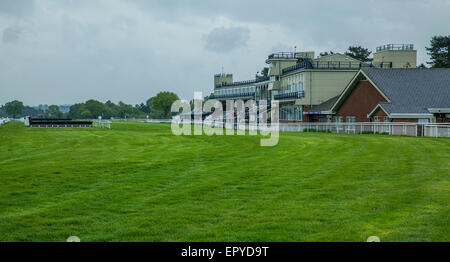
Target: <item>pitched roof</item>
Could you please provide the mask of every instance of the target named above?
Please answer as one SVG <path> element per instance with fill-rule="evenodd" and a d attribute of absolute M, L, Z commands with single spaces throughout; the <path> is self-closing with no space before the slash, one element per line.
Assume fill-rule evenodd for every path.
<path fill-rule="evenodd" d="M 331 110 L 331 109 L 337 100 L 338 100 L 339 96 L 340 95 L 338 95 L 318 105 L 315 105 L 309 110 L 306 112 L 320 112 L 327 111 Z"/>
<path fill-rule="evenodd" d="M 389 111 L 386 113 L 429 113 L 427 108 L 450 108 L 450 69 L 381 69 L 369 68 L 363 70 L 368 77 L 389 99 L 392 103 L 380 103 L 385 111 Z"/>

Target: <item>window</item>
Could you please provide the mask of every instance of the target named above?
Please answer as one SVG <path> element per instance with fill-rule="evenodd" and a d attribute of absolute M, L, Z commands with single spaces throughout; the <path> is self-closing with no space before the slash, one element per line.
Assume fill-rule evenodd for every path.
<path fill-rule="evenodd" d="M 357 122 L 356 121 L 356 117 L 354 116 L 347 116 L 346 118 L 346 122 L 351 123 Z"/>
<path fill-rule="evenodd" d="M 348 124 L 348 129 L 354 130 L 355 129 L 355 125 L 353 123 L 357 122 L 356 121 L 356 117 L 354 116 L 348 116 L 346 117 L 346 121 Z"/>
<path fill-rule="evenodd" d="M 339 116 L 335 117 L 335 122 L 340 123 L 344 122 L 343 121 L 343 117 L 342 116 Z"/>
<path fill-rule="evenodd" d="M 380 122 L 380 117 L 379 116 L 375 116 L 374 118 L 374 122 Z"/>
<path fill-rule="evenodd" d="M 280 109 L 280 120 L 300 121 L 302 121 L 302 115 L 303 115 L 302 111 L 302 107 L 283 107 L 281 108 Z"/>
<path fill-rule="evenodd" d="M 384 116 L 384 122 L 390 122 L 390 120 L 388 116 Z"/>

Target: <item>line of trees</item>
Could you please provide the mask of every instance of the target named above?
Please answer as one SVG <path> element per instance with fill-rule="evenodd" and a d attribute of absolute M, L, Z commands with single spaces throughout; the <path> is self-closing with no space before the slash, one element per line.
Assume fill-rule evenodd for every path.
<path fill-rule="evenodd" d="M 148 116 L 152 118 L 171 118 L 171 104 L 180 98 L 175 93 L 169 92 L 161 92 L 149 99 L 144 103 L 137 104 L 134 106 L 121 101 L 117 104 L 109 100 L 105 103 L 95 100 L 89 100 L 84 103 L 78 103 L 71 106 L 68 113 L 63 113 L 58 105 L 51 105 L 45 110 L 38 110 L 29 106 L 24 106 L 22 102 L 15 100 L 7 103 L 3 106 L 0 107 L 0 117 L 9 117 L 16 118 L 26 116 L 37 116 L 45 118 L 60 118 L 83 119 L 94 119 L 100 116 L 106 119 L 113 118 L 145 118 Z"/>

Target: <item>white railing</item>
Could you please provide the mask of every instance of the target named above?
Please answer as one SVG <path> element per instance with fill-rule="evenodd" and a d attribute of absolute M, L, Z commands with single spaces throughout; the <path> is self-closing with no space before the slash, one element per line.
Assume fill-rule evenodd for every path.
<path fill-rule="evenodd" d="M 393 135 L 416 136 L 441 137 L 450 137 L 450 124 L 424 124 L 401 122 L 394 122 L 382 123 L 366 122 L 362 123 L 358 122 L 352 123 L 337 123 L 333 122 L 329 123 L 279 123 L 279 132 L 323 132 L 347 134 L 380 134 Z M 246 130 L 261 130 L 260 126 L 253 124 L 246 124 Z M 271 129 L 270 124 L 262 131 L 270 131 Z M 221 123 L 216 121 L 213 126 L 221 126 Z M 234 125 L 234 129 L 236 129 L 238 125 Z"/>
<path fill-rule="evenodd" d="M 423 136 L 434 137 L 450 137 L 450 124 L 427 124 L 422 126 L 423 132 Z"/>
<path fill-rule="evenodd" d="M 11 120 L 8 118 L 0 118 L 0 125 L 1 127 L 4 123 L 5 124 Z"/>
<path fill-rule="evenodd" d="M 170 123 L 173 121 L 170 119 L 146 119 L 144 120 L 143 121 L 143 122 L 152 123 Z"/>
<path fill-rule="evenodd" d="M 306 132 L 310 131 L 323 132 L 337 133 L 352 134 L 383 134 L 394 135 L 417 136 L 419 135 L 417 128 L 418 124 L 412 123 L 395 123 L 397 122 L 381 123 L 367 122 L 361 123 L 357 122 L 353 123 L 338 123 L 333 122 L 329 123 L 280 123 L 280 131 L 285 132 Z"/>
<path fill-rule="evenodd" d="M 108 120 L 102 120 L 98 119 L 100 120 L 93 120 L 92 126 L 98 128 L 106 128 L 110 129 L 111 128 L 111 124 L 112 122 Z"/>

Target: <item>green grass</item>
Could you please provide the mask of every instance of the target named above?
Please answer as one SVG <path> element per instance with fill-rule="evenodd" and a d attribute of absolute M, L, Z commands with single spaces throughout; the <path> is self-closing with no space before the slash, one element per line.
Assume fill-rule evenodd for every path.
<path fill-rule="evenodd" d="M 21 123 L 13 122 L 0 127 L 0 241 L 65 241 L 69 236 L 76 235 L 84 241 L 365 241 L 370 236 L 379 236 L 382 241 L 450 241 L 450 139 L 399 137 L 380 135 L 345 135 L 321 133 L 282 133 L 276 147 L 260 147 L 260 136 L 172 136 L 169 124 L 113 123 L 111 130 L 89 129 L 41 129 L 24 127 Z"/>

